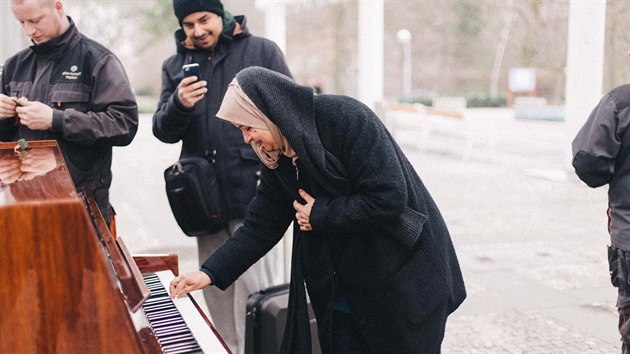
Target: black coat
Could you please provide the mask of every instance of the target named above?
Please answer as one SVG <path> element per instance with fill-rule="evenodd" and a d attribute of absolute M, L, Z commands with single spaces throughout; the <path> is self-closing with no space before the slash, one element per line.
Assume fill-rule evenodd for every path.
<path fill-rule="evenodd" d="M 630 85 L 626 84 L 615 88 L 603 96 L 575 137 L 572 143 L 573 157 L 572 163 L 579 178 L 589 186 L 594 188 L 609 184 L 608 194 L 610 223 L 609 227 L 612 245 L 630 252 L 630 188 L 630 128 Z"/>
<path fill-rule="evenodd" d="M 263 169 L 260 185 L 243 227 L 202 265 L 211 272 L 218 287 L 225 288 L 277 243 L 296 214 L 291 203 L 298 198 L 297 187 L 303 188 L 316 199 L 310 217 L 313 232 L 295 232 L 293 236 L 303 242 L 293 251 L 292 273 L 296 261 L 301 262 L 308 291 L 318 322 L 320 343 L 325 352 L 330 352 L 330 317 L 335 296 L 340 293 L 347 301 L 353 314 L 373 352 L 382 353 L 420 353 L 428 339 L 421 326 L 437 311 L 444 308 L 449 314 L 460 305 L 466 296 L 462 275 L 448 230 L 434 201 L 409 162 L 377 116 L 366 106 L 349 97 L 330 95 L 313 96 L 312 89 L 294 83 L 289 79 L 259 68 L 252 68 L 239 73 L 237 80 L 247 95 L 278 126 L 298 155 L 296 168 L 287 157 L 282 157 L 278 169 Z"/>
<path fill-rule="evenodd" d="M 230 219 L 239 219 L 244 217 L 249 203 L 254 196 L 260 168 L 260 163 L 250 146 L 244 143 L 242 133 L 215 117 L 230 82 L 240 70 L 252 66 L 261 66 L 290 76 L 290 73 L 279 47 L 272 41 L 251 35 L 246 26 L 246 22 L 244 16 L 236 16 L 234 21 L 226 26 L 215 49 L 210 51 L 186 48 L 179 43 L 186 37 L 181 29 L 176 32 L 177 53 L 163 62 L 162 75 L 162 89 L 159 106 L 153 118 L 153 134 L 164 143 L 175 143 L 182 141 L 181 157 L 204 156 L 206 151 L 215 149 L 220 183 L 225 193 Z M 177 100 L 177 86 L 184 77 L 182 66 L 189 63 L 199 63 L 202 79 L 208 82 L 206 97 L 195 105 L 194 110 L 186 110 Z M 235 20 L 242 25 L 242 32 L 233 36 Z"/>
<path fill-rule="evenodd" d="M 47 104 L 53 108 L 53 119 L 51 130 L 32 130 L 23 125 L 15 125 L 15 119 L 0 120 L 0 141 L 16 141 L 21 138 L 32 140 L 55 139 L 59 145 L 77 190 L 87 187 L 91 190 L 105 219 L 109 221 L 109 189 L 112 182 L 112 146 L 125 146 L 131 143 L 137 131 L 138 123 L 138 111 L 135 98 L 123 67 L 114 54 L 102 45 L 80 33 L 71 18 L 69 28 L 57 38 L 25 49 L 8 59 L 1 77 L 0 93 L 10 96 L 23 97 Z"/>

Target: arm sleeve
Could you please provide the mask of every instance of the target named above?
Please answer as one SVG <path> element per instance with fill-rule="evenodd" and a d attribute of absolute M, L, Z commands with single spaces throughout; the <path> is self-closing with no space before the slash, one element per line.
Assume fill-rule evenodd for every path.
<path fill-rule="evenodd" d="M 358 115 L 353 124 L 335 130 L 341 132 L 334 140 L 343 141 L 341 151 L 342 161 L 346 168 L 346 173 L 351 185 L 349 193 L 341 196 L 317 196 L 311 212 L 310 221 L 314 231 L 328 233 L 355 233 L 381 225 L 398 217 L 406 209 L 408 192 L 402 165 L 394 143 L 382 124 L 378 123 L 377 118 L 366 106 L 361 113 L 345 113 Z M 336 122 L 342 122 L 346 119 L 337 119 Z"/>
<path fill-rule="evenodd" d="M 5 119 L 0 119 L 0 141 L 14 141 L 17 133 L 17 128 L 15 125 L 15 118 L 9 118 Z M 10 94 L 5 87 L 4 79 L 0 80 L 0 94 L 3 94 L 9 96 Z M 6 72 L 7 69 L 4 65 L 0 74 L 0 78 L 6 78 L 8 76 Z"/>
<path fill-rule="evenodd" d="M 286 62 L 283 54 L 281 50 L 275 42 L 269 41 L 269 45 L 266 46 L 266 61 L 267 65 L 266 68 L 281 73 L 290 77 L 292 77 L 291 73 Z"/>
<path fill-rule="evenodd" d="M 4 119 L 0 120 L 0 141 L 5 142 L 11 141 L 15 141 L 16 134 L 17 132 L 17 128 L 14 123 L 15 123 L 15 118 Z"/>
<path fill-rule="evenodd" d="M 618 112 L 613 98 L 608 94 L 602 98 L 576 136 L 572 143 L 573 160 L 572 164 L 578 177 L 590 187 L 598 187 L 608 183 L 615 173 L 615 163 L 621 148 L 621 138 L 623 131 L 627 126 L 630 117 L 628 109 Z"/>
<path fill-rule="evenodd" d="M 84 113 L 74 109 L 58 110 L 53 110 L 53 119 L 52 130 L 62 135 L 66 140 L 90 146 L 96 145 L 124 146 L 131 143 L 137 131 L 138 123 L 138 108 L 126 74 L 120 62 L 112 53 L 102 59 L 94 68 L 93 77 L 94 83 L 91 95 L 91 106 L 90 111 Z"/>
<path fill-rule="evenodd" d="M 190 124 L 192 115 L 194 109 L 189 110 L 183 107 L 179 102 L 177 98 L 177 83 L 169 72 L 166 61 L 162 68 L 162 90 L 160 95 L 160 99 L 157 110 L 153 117 L 153 135 L 163 142 L 168 143 L 176 143 L 182 139 Z"/>
<path fill-rule="evenodd" d="M 261 173 L 261 181 L 256 195 L 250 204 L 248 214 L 244 221 L 243 226 L 237 229 L 231 237 L 203 263 L 201 270 L 210 276 L 215 286 L 223 290 L 233 283 L 246 270 L 274 247 L 282 237 L 293 218 L 294 212 L 292 205 L 292 200 L 280 186 L 273 172 L 266 169 Z"/>

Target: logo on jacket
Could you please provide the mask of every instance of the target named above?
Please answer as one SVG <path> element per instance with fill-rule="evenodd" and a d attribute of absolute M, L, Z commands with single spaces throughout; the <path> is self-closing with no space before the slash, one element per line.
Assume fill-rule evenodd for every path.
<path fill-rule="evenodd" d="M 70 71 L 64 71 L 62 74 L 62 76 L 66 79 L 70 80 L 74 80 L 78 79 L 81 75 L 81 72 L 77 72 L 78 68 L 75 64 L 70 67 Z"/>

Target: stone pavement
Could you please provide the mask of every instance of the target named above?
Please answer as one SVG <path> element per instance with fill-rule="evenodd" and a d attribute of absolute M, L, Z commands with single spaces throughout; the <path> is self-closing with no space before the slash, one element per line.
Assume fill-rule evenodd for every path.
<path fill-rule="evenodd" d="M 451 232 L 464 274 L 469 296 L 463 305 L 450 317 L 442 353 L 619 353 L 615 303 L 616 293 L 609 281 L 605 246 L 608 241 L 605 225 L 606 188 L 590 189 L 575 177 L 570 166 L 570 144 L 573 134 L 563 122 L 532 121 L 515 120 L 511 110 L 502 109 L 488 110 L 467 110 L 464 118 L 467 122 L 459 128 L 461 135 L 441 130 L 430 136 L 420 152 L 411 141 L 404 145 L 408 155 L 439 206 Z M 466 144 L 466 139 L 474 139 L 475 143 L 465 155 L 461 150 Z"/>
<path fill-rule="evenodd" d="M 619 344 L 616 332 L 615 292 L 608 279 L 605 247 L 608 242 L 605 224 L 606 188 L 590 189 L 575 178 L 570 167 L 570 141 L 574 132 L 568 132 L 567 123 L 515 120 L 510 109 L 468 109 L 463 122 L 442 126 L 427 135 L 408 127 L 393 132 L 438 204 L 451 232 L 463 271 L 469 295 L 467 300 L 449 319 L 442 353 L 618 353 Z M 117 211 L 119 232 L 133 253 L 177 252 L 180 258 L 180 267 L 183 272 L 197 269 L 195 240 L 182 234 L 171 215 L 163 190 L 162 174 L 165 167 L 177 159 L 180 144 L 169 145 L 160 143 L 151 134 L 151 116 L 143 115 L 138 135 L 131 146 L 114 150 L 112 201 Z M 425 139 L 421 147 L 417 145 L 421 136 Z M 204 303 L 198 293 L 195 298 Z"/>

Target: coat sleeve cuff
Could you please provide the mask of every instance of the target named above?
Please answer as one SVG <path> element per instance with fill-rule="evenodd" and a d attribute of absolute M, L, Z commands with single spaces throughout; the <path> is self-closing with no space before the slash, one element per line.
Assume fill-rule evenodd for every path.
<path fill-rule="evenodd" d="M 11 128 L 15 126 L 16 124 L 15 122 L 15 118 L 8 118 L 6 119 L 0 119 L 0 130 L 3 130 Z"/>
<path fill-rule="evenodd" d="M 187 108 L 183 106 L 178 97 L 178 91 L 176 90 L 172 96 L 175 108 L 177 109 L 175 110 L 185 113 L 189 113 L 194 111 L 194 107 L 192 108 Z"/>
<path fill-rule="evenodd" d="M 202 266 L 201 271 L 208 275 L 211 280 L 211 286 L 217 286 L 217 279 L 215 275 L 208 269 Z"/>
<path fill-rule="evenodd" d="M 52 125 L 51 130 L 54 132 L 63 132 L 63 120 L 64 112 L 61 110 L 53 109 L 53 114 Z"/>

